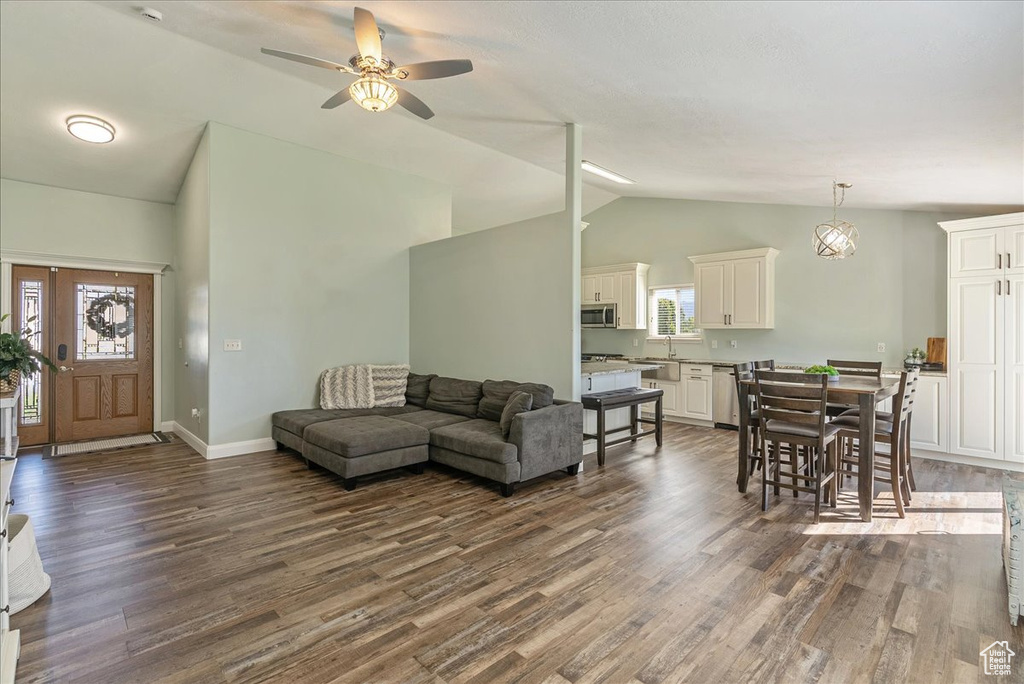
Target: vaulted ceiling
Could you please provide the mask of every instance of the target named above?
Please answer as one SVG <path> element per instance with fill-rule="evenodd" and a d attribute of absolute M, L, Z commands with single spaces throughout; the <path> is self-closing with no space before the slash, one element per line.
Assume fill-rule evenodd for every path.
<path fill-rule="evenodd" d="M 847 205 L 986 213 L 1019 208 L 1024 202 L 1024 16 L 1020 2 L 875 3 L 871 2 L 363 2 L 387 32 L 384 51 L 398 62 L 471 58 L 476 70 L 458 78 L 406 84 L 438 114 L 426 123 L 401 110 L 374 115 L 350 104 L 327 112 L 319 105 L 352 78 L 267 57 L 258 48 L 273 47 L 343 62 L 354 52 L 351 2 L 150 2 L 165 15 L 160 25 L 140 18 L 137 2 L 3 2 L 0 11 L 0 176 L 161 202 L 173 202 L 202 127 L 208 119 L 438 180 L 452 185 L 456 230 L 478 229 L 562 209 L 563 121 L 582 124 L 586 158 L 639 181 L 623 187 L 588 176 L 584 202 L 590 210 L 620 195 L 819 205 L 831 204 L 831 178 L 854 182 Z M 79 143 L 63 133 L 63 118 L 79 111 L 103 116 L 119 127 L 118 143 L 100 147 Z"/>

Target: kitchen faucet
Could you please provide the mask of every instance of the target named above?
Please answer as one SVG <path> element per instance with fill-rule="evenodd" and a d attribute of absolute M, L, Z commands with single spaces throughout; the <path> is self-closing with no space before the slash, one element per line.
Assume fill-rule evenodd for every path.
<path fill-rule="evenodd" d="M 669 349 L 668 358 L 675 358 L 676 354 L 673 349 L 672 342 L 672 335 L 666 335 L 665 338 L 667 341 Z"/>

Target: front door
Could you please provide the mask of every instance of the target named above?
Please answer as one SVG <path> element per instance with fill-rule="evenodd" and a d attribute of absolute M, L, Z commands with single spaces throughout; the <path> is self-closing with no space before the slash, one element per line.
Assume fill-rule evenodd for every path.
<path fill-rule="evenodd" d="M 153 428 L 153 275 L 144 274 L 15 266 L 14 270 L 17 324 L 33 315 L 38 347 L 62 370 L 23 380 L 23 399 L 19 417 L 19 432 L 23 444 L 72 441 L 150 432 Z"/>

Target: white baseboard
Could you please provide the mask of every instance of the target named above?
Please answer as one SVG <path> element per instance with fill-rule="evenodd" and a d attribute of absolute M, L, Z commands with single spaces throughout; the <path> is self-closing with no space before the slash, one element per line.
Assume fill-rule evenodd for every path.
<path fill-rule="evenodd" d="M 945 453 L 916 448 L 912 446 L 911 451 L 912 456 L 947 462 L 1018 472 L 1024 472 L 1024 464 L 1010 461 L 988 459 L 970 456 Z"/>
<path fill-rule="evenodd" d="M 270 438 L 261 438 L 258 439 L 213 445 L 208 446 L 206 451 L 205 458 L 210 459 L 216 459 L 240 455 L 276 450 L 276 441 Z"/>
<path fill-rule="evenodd" d="M 207 458 L 208 445 L 195 435 L 176 422 L 172 422 L 172 427 L 170 431 L 173 432 L 190 446 L 203 457 Z"/>
<path fill-rule="evenodd" d="M 160 424 L 159 428 L 161 432 L 173 432 L 175 429 L 175 425 L 176 425 L 175 421 L 164 421 Z"/>
<path fill-rule="evenodd" d="M 172 431 L 202 456 L 209 460 L 254 453 L 276 450 L 276 442 L 271 438 L 263 438 L 222 444 L 208 445 L 195 435 L 176 422 L 171 422 L 172 428 L 167 431 Z"/>

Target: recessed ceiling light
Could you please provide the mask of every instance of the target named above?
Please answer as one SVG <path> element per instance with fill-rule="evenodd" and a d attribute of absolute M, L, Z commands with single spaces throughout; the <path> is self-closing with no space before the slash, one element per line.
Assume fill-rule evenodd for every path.
<path fill-rule="evenodd" d="M 620 184 L 634 184 L 637 182 L 597 165 L 583 159 L 581 166 L 583 170 Z"/>
<path fill-rule="evenodd" d="M 107 122 L 96 117 L 85 115 L 76 115 L 67 119 L 66 123 L 69 133 L 75 137 L 86 142 L 102 144 L 111 142 L 115 136 L 115 128 Z"/>

